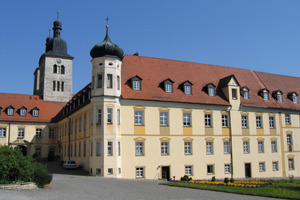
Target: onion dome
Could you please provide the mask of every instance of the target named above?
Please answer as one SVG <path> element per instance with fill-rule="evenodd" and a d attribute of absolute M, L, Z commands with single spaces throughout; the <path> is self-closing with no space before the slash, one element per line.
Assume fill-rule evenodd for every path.
<path fill-rule="evenodd" d="M 106 35 L 103 41 L 104 42 L 99 43 L 94 46 L 90 52 L 91 57 L 93 58 L 105 56 L 114 56 L 122 60 L 124 52 L 123 52 L 122 48 L 121 48 L 117 45 L 111 42 L 111 41 L 108 34 L 108 24 L 106 27 Z"/>

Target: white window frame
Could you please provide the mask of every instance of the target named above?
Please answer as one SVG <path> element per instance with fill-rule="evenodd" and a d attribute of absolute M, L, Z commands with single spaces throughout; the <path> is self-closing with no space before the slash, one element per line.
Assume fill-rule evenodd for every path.
<path fill-rule="evenodd" d="M 172 84 L 168 83 L 166 83 L 165 86 L 165 92 L 170 93 L 172 93 L 173 89 L 172 88 Z"/>
<path fill-rule="evenodd" d="M 19 128 L 18 131 L 18 138 L 24 138 L 25 136 L 25 128 Z"/>
<path fill-rule="evenodd" d="M 212 115 L 210 114 L 205 114 L 205 127 L 212 127 Z"/>
<path fill-rule="evenodd" d="M 207 165 L 207 174 L 211 175 L 214 174 L 214 165 Z"/>
<path fill-rule="evenodd" d="M 291 123 L 291 119 L 290 114 L 285 114 L 285 123 L 286 125 L 290 125 Z"/>
<path fill-rule="evenodd" d="M 260 128 L 258 129 L 263 128 L 263 123 L 262 116 L 256 116 L 256 128 Z"/>
<path fill-rule="evenodd" d="M 263 92 L 263 99 L 265 100 L 269 100 L 269 96 L 268 92 L 264 91 L 266 92 Z"/>
<path fill-rule="evenodd" d="M 107 124 L 113 124 L 113 109 L 111 108 L 107 108 Z"/>
<path fill-rule="evenodd" d="M 222 127 L 225 128 L 229 127 L 229 120 L 228 115 L 222 115 Z"/>
<path fill-rule="evenodd" d="M 259 172 L 265 172 L 265 162 L 259 162 Z"/>
<path fill-rule="evenodd" d="M 231 172 L 231 165 L 229 164 L 225 164 L 224 166 L 224 170 L 225 174 L 230 174 Z"/>
<path fill-rule="evenodd" d="M 133 81 L 132 82 L 133 86 L 133 90 L 141 90 L 141 86 L 140 82 L 142 81 L 138 80 L 135 80 Z"/>
<path fill-rule="evenodd" d="M 169 119 L 168 114 L 170 113 L 166 112 L 160 112 L 160 126 L 168 126 L 169 122 L 168 124 L 168 117 Z"/>
<path fill-rule="evenodd" d="M 295 169 L 294 160 L 293 158 L 289 158 L 288 161 L 288 166 L 289 170 L 294 170 Z"/>
<path fill-rule="evenodd" d="M 185 151 L 185 155 L 192 155 L 192 142 L 190 141 L 186 141 L 185 143 L 184 141 Z"/>
<path fill-rule="evenodd" d="M 278 171 L 279 169 L 278 165 L 278 161 L 273 161 L 272 163 L 272 167 L 273 171 Z"/>
<path fill-rule="evenodd" d="M 183 113 L 183 126 L 191 126 L 191 113 Z"/>
<path fill-rule="evenodd" d="M 230 147 L 231 149 L 230 144 L 230 142 L 229 141 L 225 141 L 224 143 L 223 141 L 224 150 L 224 154 L 230 154 L 231 150 Z"/>
<path fill-rule="evenodd" d="M 111 141 L 107 142 L 107 156 L 113 156 L 113 143 L 114 142 Z"/>
<path fill-rule="evenodd" d="M 169 142 L 164 142 L 166 141 L 162 142 L 161 143 L 161 155 L 169 155 Z"/>
<path fill-rule="evenodd" d="M 190 176 L 194 175 L 193 174 L 193 167 L 191 166 L 185 166 L 185 175 Z"/>
<path fill-rule="evenodd" d="M 102 111 L 103 110 L 99 109 L 97 111 L 97 123 L 101 124 L 102 115 Z"/>
<path fill-rule="evenodd" d="M 272 153 L 276 153 L 278 151 L 277 148 L 277 141 L 271 141 L 271 149 Z"/>
<path fill-rule="evenodd" d="M 96 156 L 101 156 L 101 143 L 102 142 L 98 141 L 96 143 Z"/>
<path fill-rule="evenodd" d="M 136 145 L 136 156 L 144 156 L 144 152 L 145 154 L 144 150 L 145 146 L 144 148 L 144 142 L 136 142 L 135 147 Z"/>
<path fill-rule="evenodd" d="M 36 136 L 37 138 L 41 138 L 42 136 L 42 129 L 41 128 L 37 128 L 36 131 Z"/>
<path fill-rule="evenodd" d="M 215 91 L 214 87 L 208 87 L 208 95 L 211 96 L 215 96 Z"/>
<path fill-rule="evenodd" d="M 258 153 L 264 153 L 264 142 L 262 141 L 258 141 Z"/>
<path fill-rule="evenodd" d="M 243 144 L 243 153 L 245 154 L 249 154 L 250 152 L 250 142 L 248 141 L 244 141 Z"/>
<path fill-rule="evenodd" d="M 6 137 L 6 128 L 2 128 L 1 126 L 0 131 L 0 137 Z"/>
<path fill-rule="evenodd" d="M 292 145 L 293 143 L 292 134 L 287 134 L 287 143 L 288 145 Z"/>
<path fill-rule="evenodd" d="M 26 112 L 27 110 L 23 108 L 21 109 L 20 110 L 20 116 L 24 116 L 25 117 L 26 116 Z"/>
<path fill-rule="evenodd" d="M 246 89 L 243 93 L 243 98 L 245 99 L 249 99 L 249 91 L 247 90 Z"/>
<path fill-rule="evenodd" d="M 9 116 L 13 116 L 14 112 L 14 109 L 10 108 L 8 109 L 7 110 L 7 115 Z"/>
<path fill-rule="evenodd" d="M 248 116 L 244 115 L 243 114 L 241 119 L 242 121 L 242 128 L 248 128 Z"/>
<path fill-rule="evenodd" d="M 136 178 L 144 178 L 144 167 L 136 167 Z"/>
<path fill-rule="evenodd" d="M 275 128 L 275 117 L 271 116 L 270 118 L 269 116 L 269 127 L 271 128 Z"/>
<path fill-rule="evenodd" d="M 108 89 L 112 89 L 113 87 L 113 75 L 111 74 L 107 74 L 107 87 Z"/>
<path fill-rule="evenodd" d="M 210 142 L 206 142 L 206 153 L 207 155 L 211 155 L 214 154 L 213 143 L 214 142 L 208 141 Z"/>
<path fill-rule="evenodd" d="M 294 104 L 298 104 L 298 96 L 294 94 L 292 98 L 292 100 Z"/>
<path fill-rule="evenodd" d="M 136 110 L 135 113 L 135 125 L 139 126 L 143 126 L 144 124 L 144 111 L 138 110 Z"/>
<path fill-rule="evenodd" d="M 40 112 L 36 109 L 33 109 L 32 112 L 32 116 L 34 117 L 38 117 L 39 113 Z"/>
<path fill-rule="evenodd" d="M 184 88 L 184 93 L 190 95 L 191 93 L 191 86 L 189 85 L 185 85 Z"/>

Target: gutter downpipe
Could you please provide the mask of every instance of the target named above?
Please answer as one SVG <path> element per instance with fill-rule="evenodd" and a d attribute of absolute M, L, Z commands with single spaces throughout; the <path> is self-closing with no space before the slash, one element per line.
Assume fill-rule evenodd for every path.
<path fill-rule="evenodd" d="M 8 146 L 10 146 L 10 136 L 11 126 L 11 122 L 9 122 L 9 126 L 8 137 Z"/>
<path fill-rule="evenodd" d="M 229 138 L 230 144 L 230 158 L 231 174 L 231 179 L 233 179 L 233 171 L 234 173 L 233 166 L 233 153 L 232 148 L 233 150 L 232 145 L 233 147 L 232 136 L 232 127 L 231 120 L 232 122 L 231 117 L 231 113 L 230 113 L 232 108 L 230 105 L 227 110 L 228 110 L 228 113 L 230 121 L 229 133 L 230 139 Z"/>
<path fill-rule="evenodd" d="M 69 142 L 68 147 L 68 156 L 69 160 L 71 160 L 70 153 L 70 144 L 71 140 L 70 136 L 71 132 L 71 118 L 70 120 L 69 116 L 66 117 L 69 119 L 69 123 L 68 138 L 68 144 Z"/>

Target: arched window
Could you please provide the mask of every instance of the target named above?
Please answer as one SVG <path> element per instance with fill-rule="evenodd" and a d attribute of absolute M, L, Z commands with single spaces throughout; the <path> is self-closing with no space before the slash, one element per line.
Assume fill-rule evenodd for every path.
<path fill-rule="evenodd" d="M 53 73 L 57 73 L 57 66 L 56 63 L 53 67 Z"/>
<path fill-rule="evenodd" d="M 61 67 L 61 74 L 65 74 L 65 68 L 63 64 Z"/>

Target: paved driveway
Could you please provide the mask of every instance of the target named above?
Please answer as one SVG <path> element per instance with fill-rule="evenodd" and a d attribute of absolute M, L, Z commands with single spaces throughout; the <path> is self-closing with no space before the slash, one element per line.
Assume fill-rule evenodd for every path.
<path fill-rule="evenodd" d="M 69 174 L 62 174 L 63 171 L 59 171 L 60 168 L 56 168 L 59 173 L 55 173 L 50 188 L 34 190 L 32 191 L 18 191 L 0 190 L 0 200 L 47 200 L 105 200 L 180 200 L 213 200 L 217 199 L 228 200 L 266 200 L 271 198 L 266 198 L 251 196 L 240 195 L 225 193 L 200 190 L 165 186 L 158 185 L 159 181 L 140 180 L 115 179 L 87 176 L 81 174 L 80 171 L 66 171 Z"/>

